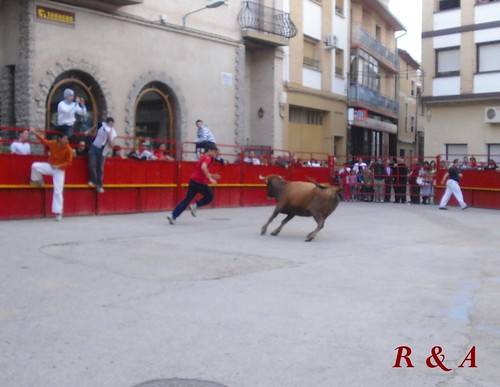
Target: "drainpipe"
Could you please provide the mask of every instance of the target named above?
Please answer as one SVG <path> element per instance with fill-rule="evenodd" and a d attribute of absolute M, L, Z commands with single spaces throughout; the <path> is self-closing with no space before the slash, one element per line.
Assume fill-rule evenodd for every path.
<path fill-rule="evenodd" d="M 398 39 L 406 35 L 408 31 L 404 30 L 404 33 L 399 36 L 398 35 L 395 39 L 396 43 L 396 50 L 395 55 L 396 53 L 398 71 L 395 84 L 395 100 L 398 104 L 398 108 L 397 115 L 398 119 L 397 120 L 398 125 L 397 126 L 398 128 L 396 138 L 396 153 L 398 153 L 398 146 L 399 124 L 399 95 L 400 73 L 399 59 L 398 46 Z"/>

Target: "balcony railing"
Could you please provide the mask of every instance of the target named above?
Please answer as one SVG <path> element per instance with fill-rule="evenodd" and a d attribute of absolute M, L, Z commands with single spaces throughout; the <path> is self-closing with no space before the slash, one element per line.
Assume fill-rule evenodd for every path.
<path fill-rule="evenodd" d="M 242 8 L 239 14 L 238 19 L 240 26 L 245 29 L 252 29 L 257 31 L 264 32 L 280 36 L 288 39 L 294 37 L 297 33 L 297 29 L 294 23 L 291 21 L 289 13 L 284 12 L 274 8 L 266 6 L 250 1 L 242 1 Z"/>
<path fill-rule="evenodd" d="M 368 52 L 391 65 L 397 69 L 399 65 L 399 59 L 397 53 L 382 43 L 374 37 L 367 32 L 362 26 L 357 32 L 357 40 L 356 37 L 356 32 L 353 38 L 353 42 L 358 42 L 367 49 Z"/>
<path fill-rule="evenodd" d="M 320 61 L 313 58 L 308 57 L 304 56 L 303 59 L 303 64 L 307 66 L 311 67 L 315 69 L 320 69 Z"/>
<path fill-rule="evenodd" d="M 377 91 L 366 87 L 359 84 L 351 84 L 350 87 L 349 101 L 358 101 L 366 103 L 387 111 L 397 115 L 399 110 L 399 106 L 398 102 L 392 99 L 383 96 Z"/>

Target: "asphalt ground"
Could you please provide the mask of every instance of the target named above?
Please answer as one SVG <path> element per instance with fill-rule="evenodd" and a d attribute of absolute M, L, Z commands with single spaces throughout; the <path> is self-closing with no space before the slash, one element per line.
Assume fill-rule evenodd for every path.
<path fill-rule="evenodd" d="M 294 218 L 277 237 L 259 234 L 273 207 L 200 209 L 195 219 L 186 211 L 173 226 L 166 222 L 166 213 L 154 213 L 64 218 L 62 222 L 45 219 L 0 222 L 1 269 L 0 276 L 0 387 L 66 386 L 205 386 L 220 385 L 229 387 L 404 386 L 500 386 L 500 211 L 480 209 L 438 211 L 436 206 L 342 202 L 312 243 L 303 240 L 316 227 L 312 218 Z M 411 368 L 404 358 L 397 360 L 398 351 L 406 355 L 411 348 Z M 282 215 L 268 227 L 268 234 L 278 226 Z"/>

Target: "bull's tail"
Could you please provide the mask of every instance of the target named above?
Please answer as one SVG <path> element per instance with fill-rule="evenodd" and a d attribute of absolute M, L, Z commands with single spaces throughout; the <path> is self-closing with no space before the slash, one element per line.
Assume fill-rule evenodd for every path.
<path fill-rule="evenodd" d="M 329 187 L 319 184 L 317 181 L 312 178 L 308 176 L 307 175 L 308 180 L 309 180 L 317 187 L 321 189 L 325 189 L 329 188 Z"/>
<path fill-rule="evenodd" d="M 334 191 L 338 191 L 339 189 L 338 187 L 334 186 L 326 186 L 318 183 L 317 181 L 312 178 L 308 176 L 306 177 L 317 187 L 321 189 L 333 189 Z"/>

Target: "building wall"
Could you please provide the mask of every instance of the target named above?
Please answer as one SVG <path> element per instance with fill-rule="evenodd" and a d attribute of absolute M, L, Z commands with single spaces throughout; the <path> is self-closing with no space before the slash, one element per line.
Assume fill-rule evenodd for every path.
<path fill-rule="evenodd" d="M 461 8 L 433 12 L 439 5 L 432 0 L 424 0 L 422 9 L 423 31 L 423 66 L 425 73 L 423 99 L 424 104 L 425 140 L 426 155 L 431 156 L 445 153 L 448 144 L 463 144 L 469 154 L 473 154 L 480 158 L 484 158 L 490 144 L 500 144 L 500 123 L 487 123 L 485 117 L 485 110 L 489 107 L 500 107 L 500 68 L 490 72 L 480 72 L 478 68 L 478 43 L 498 42 L 500 38 L 500 25 L 498 18 L 500 11 L 500 2 L 492 2 L 481 4 L 471 1 L 461 1 Z M 441 77 L 436 72 L 436 50 L 449 47 L 460 47 L 460 64 L 459 75 Z"/>

